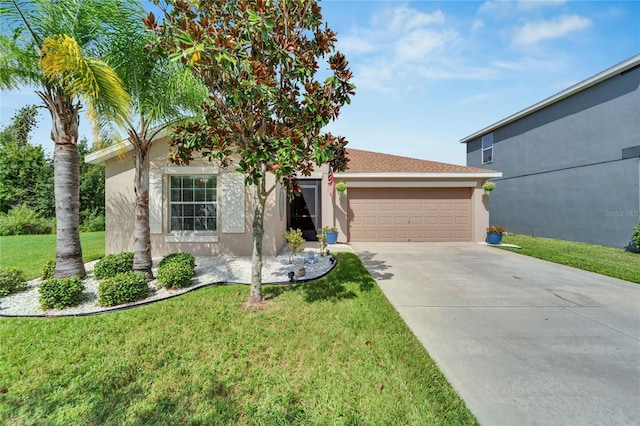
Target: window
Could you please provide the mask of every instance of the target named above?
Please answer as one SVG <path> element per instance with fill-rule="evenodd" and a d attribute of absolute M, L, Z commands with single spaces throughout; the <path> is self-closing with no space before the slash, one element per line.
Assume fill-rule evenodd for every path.
<path fill-rule="evenodd" d="M 482 164 L 493 163 L 493 133 L 490 133 L 482 137 L 481 141 L 482 145 Z"/>
<path fill-rule="evenodd" d="M 217 180 L 215 176 L 205 175 L 192 175 L 188 176 L 172 175 L 170 179 L 170 231 L 217 231 Z"/>

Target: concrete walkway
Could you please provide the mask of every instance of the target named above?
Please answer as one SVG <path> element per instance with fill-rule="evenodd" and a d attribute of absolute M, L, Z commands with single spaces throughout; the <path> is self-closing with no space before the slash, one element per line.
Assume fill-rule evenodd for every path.
<path fill-rule="evenodd" d="M 482 425 L 640 425 L 640 285 L 618 280 L 473 243 L 353 243 L 353 247 L 390 300 L 472 411 Z"/>

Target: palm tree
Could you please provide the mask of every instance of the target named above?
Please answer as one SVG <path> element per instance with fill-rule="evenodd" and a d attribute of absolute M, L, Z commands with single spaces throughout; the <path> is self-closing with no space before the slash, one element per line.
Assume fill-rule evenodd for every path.
<path fill-rule="evenodd" d="M 133 147 L 135 170 L 134 184 L 135 196 L 134 253 L 133 268 L 135 272 L 143 273 L 152 279 L 152 264 L 149 217 L 149 158 L 152 145 L 168 128 L 182 120 L 188 114 L 196 114 L 200 112 L 200 104 L 208 96 L 203 84 L 177 62 L 170 62 L 166 56 L 159 55 L 149 49 L 148 38 L 142 20 L 145 15 L 123 16 L 122 30 L 113 36 L 110 42 L 104 45 L 109 49 L 102 55 L 122 79 L 126 90 L 131 97 L 130 114 L 124 118 L 123 127 L 129 142 Z"/>
<path fill-rule="evenodd" d="M 55 144 L 54 159 L 54 182 L 57 220 L 56 277 L 75 276 L 84 277 L 86 273 L 83 262 L 79 236 L 79 176 L 78 137 L 79 113 L 84 103 L 87 107 L 88 116 L 97 126 L 99 117 L 114 119 L 126 115 L 130 102 L 118 76 L 106 63 L 98 59 L 95 55 L 103 37 L 120 22 L 119 16 L 130 13 L 137 7 L 132 3 L 113 0 L 1 0 L 0 5 L 3 23 L 0 39 L 0 89 L 13 89 L 20 86 L 37 87 L 36 92 L 52 116 L 51 137 Z"/>

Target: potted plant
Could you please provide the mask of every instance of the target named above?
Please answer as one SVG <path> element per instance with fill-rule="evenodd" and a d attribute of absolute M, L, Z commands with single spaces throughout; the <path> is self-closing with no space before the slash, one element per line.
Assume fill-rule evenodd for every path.
<path fill-rule="evenodd" d="M 505 232 L 505 228 L 502 226 L 489 226 L 487 229 L 487 237 L 486 242 L 489 244 L 494 244 L 496 245 L 501 244 L 503 233 Z"/>
<path fill-rule="evenodd" d="M 483 182 L 482 188 L 487 196 L 489 196 L 496 186 L 495 183 L 488 181 L 484 183 Z"/>
<path fill-rule="evenodd" d="M 336 244 L 338 235 L 337 228 L 335 227 L 330 227 L 326 226 L 322 229 L 322 233 L 326 235 L 326 243 L 329 244 Z"/>
<path fill-rule="evenodd" d="M 336 191 L 340 194 L 338 195 L 343 195 L 347 188 L 347 184 L 344 182 L 338 182 L 335 187 Z"/>

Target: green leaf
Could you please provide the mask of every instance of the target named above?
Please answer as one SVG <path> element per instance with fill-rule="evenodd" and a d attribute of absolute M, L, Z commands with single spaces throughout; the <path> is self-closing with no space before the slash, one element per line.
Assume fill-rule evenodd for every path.
<path fill-rule="evenodd" d="M 248 18 L 250 23 L 254 24 L 260 21 L 260 17 L 259 16 L 256 12 L 251 9 L 249 9 L 247 10 L 248 14 Z"/>

